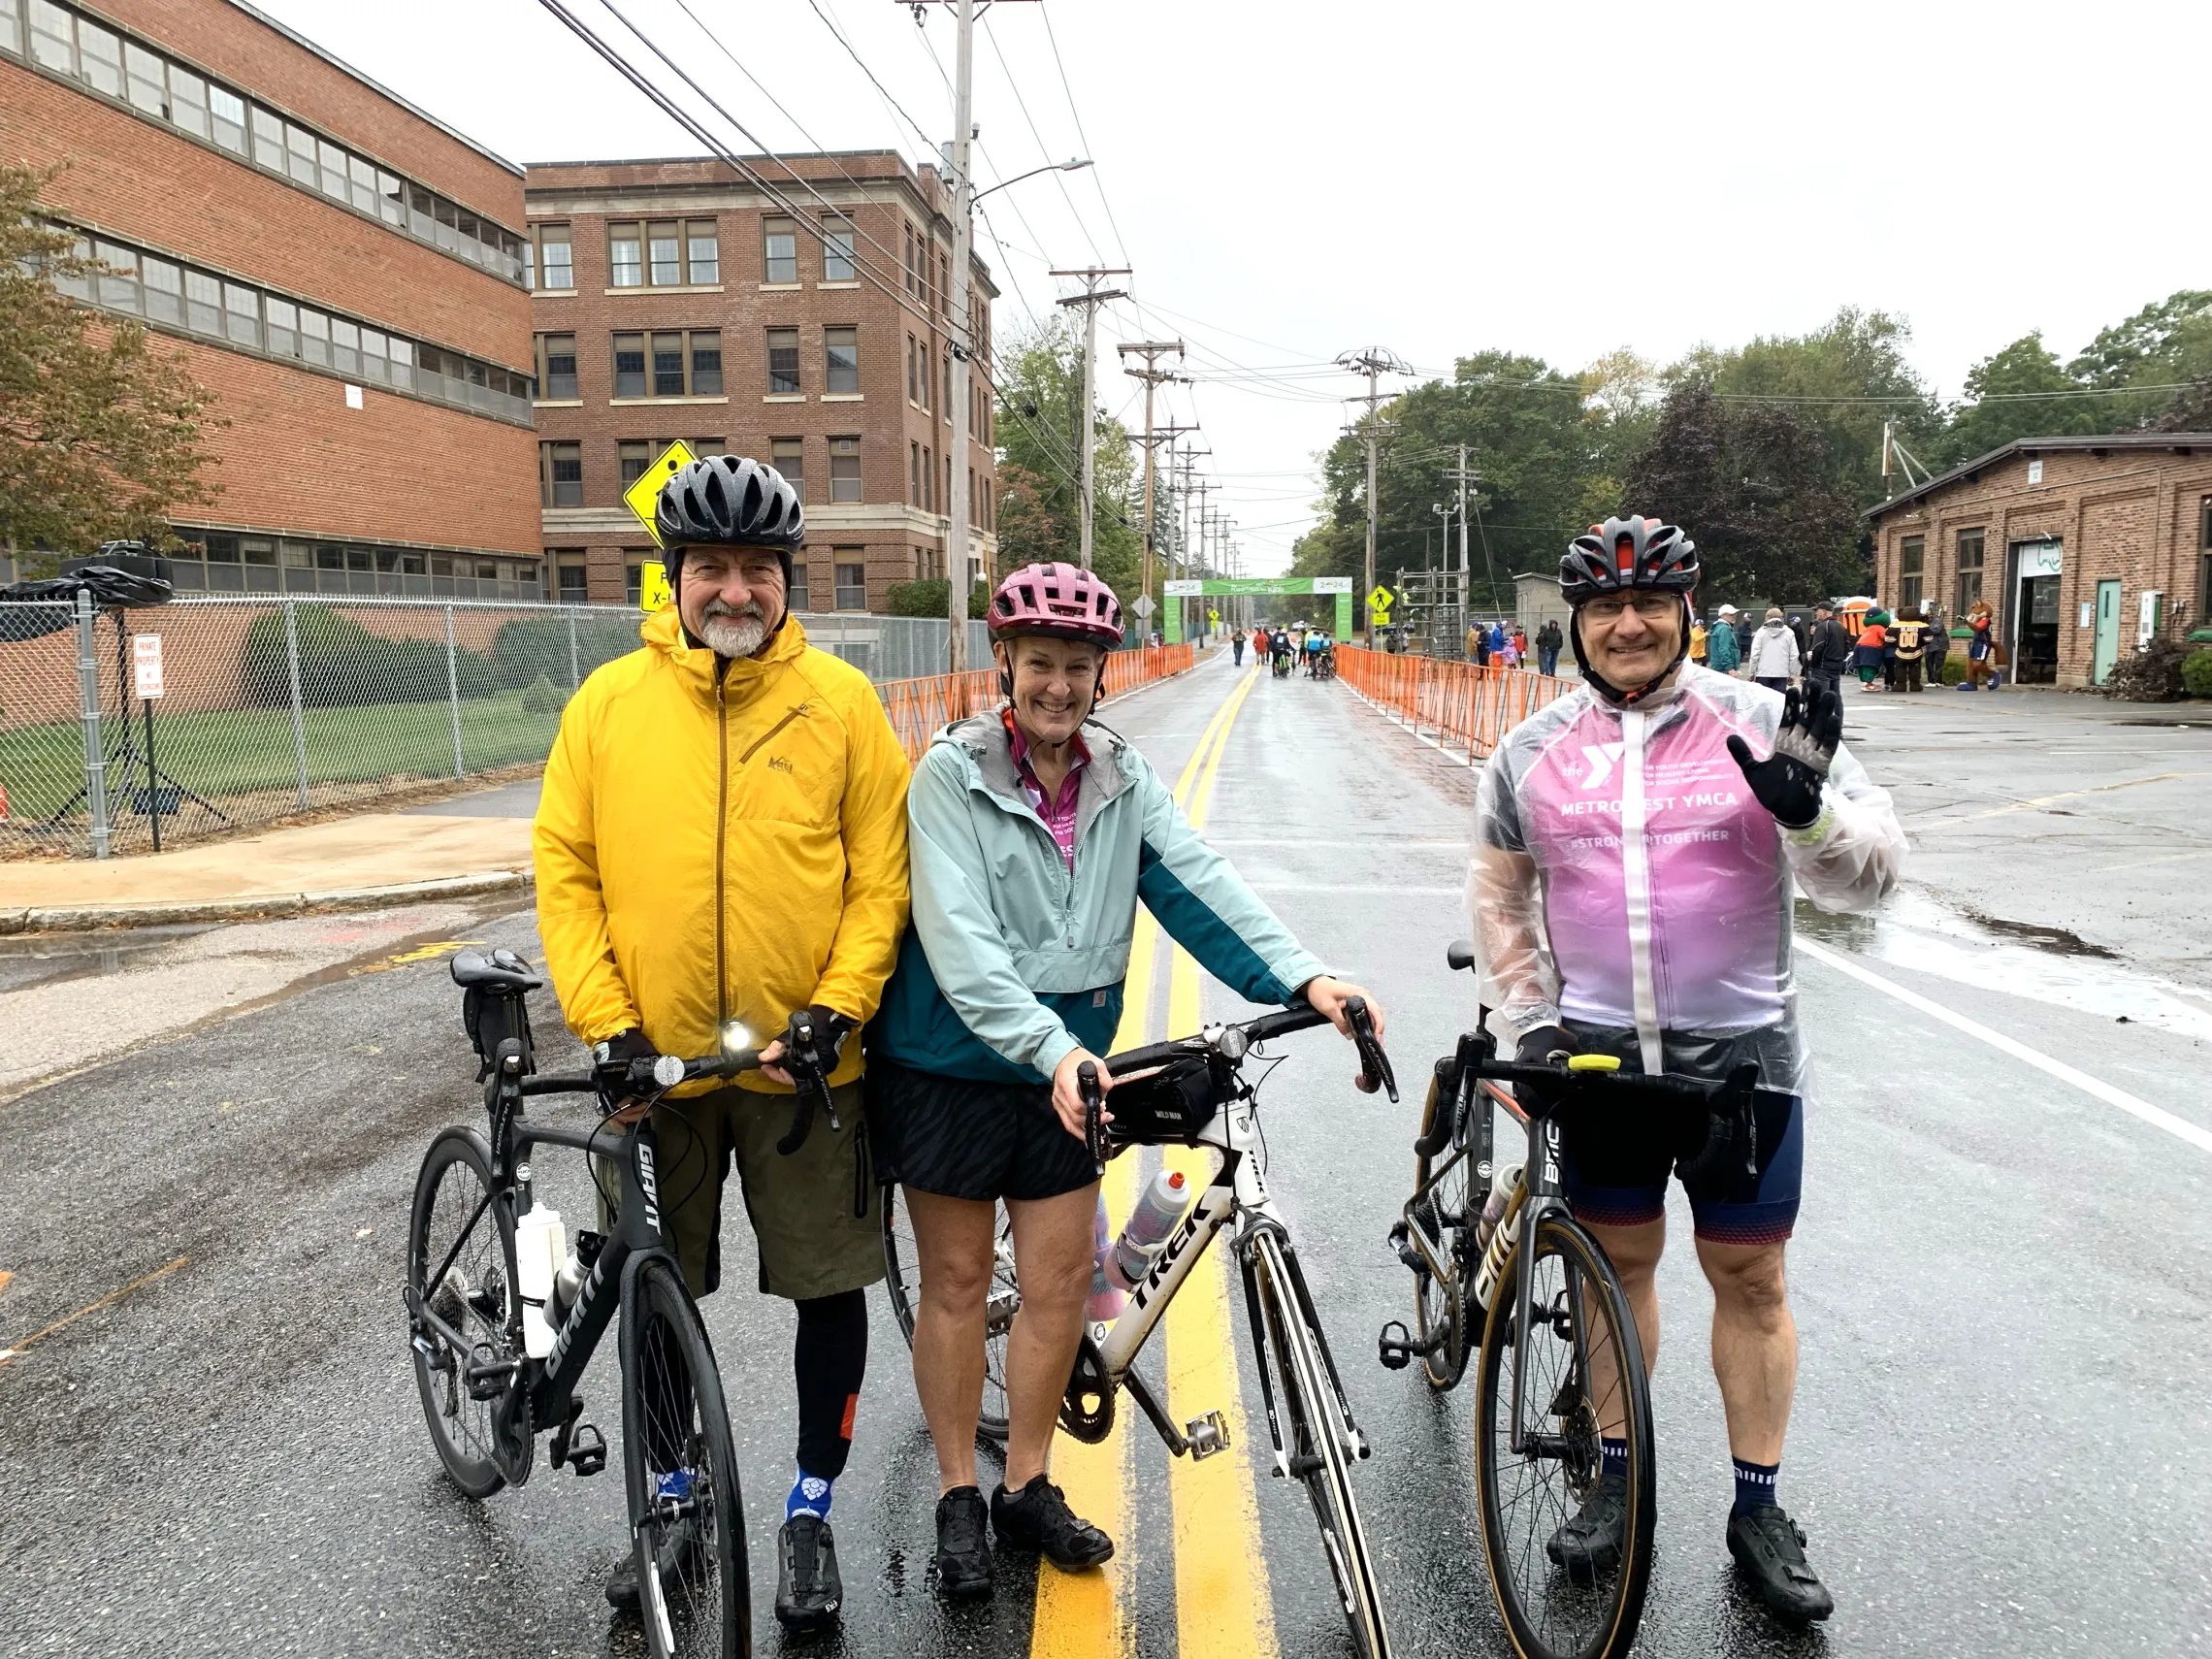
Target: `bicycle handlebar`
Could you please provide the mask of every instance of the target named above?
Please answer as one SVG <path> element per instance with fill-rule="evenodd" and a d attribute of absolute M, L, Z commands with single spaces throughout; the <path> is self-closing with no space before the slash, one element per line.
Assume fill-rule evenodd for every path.
<path fill-rule="evenodd" d="M 1760 1087 L 1758 1064 L 1748 1061 L 1734 1068 L 1725 1079 L 1710 1080 L 1671 1073 L 1628 1073 L 1616 1069 L 1503 1060 L 1477 1056 L 1469 1065 L 1475 1079 L 1527 1086 L 1554 1106 L 1596 1100 L 1639 1098 L 1705 1106 L 1708 1112 L 1705 1143 L 1695 1155 L 1678 1164 L 1677 1172 L 1685 1184 L 1700 1183 L 1716 1173 L 1740 1141 L 1744 1151 L 1743 1174 L 1757 1177 L 1757 1124 L 1752 1102 Z"/>

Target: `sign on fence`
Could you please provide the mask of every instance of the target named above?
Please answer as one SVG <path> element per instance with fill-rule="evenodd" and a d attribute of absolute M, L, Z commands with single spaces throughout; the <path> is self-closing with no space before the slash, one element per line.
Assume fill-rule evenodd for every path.
<path fill-rule="evenodd" d="M 142 699 L 156 699 L 164 697 L 162 640 L 159 634 L 133 634 L 134 682 L 136 696 Z"/>

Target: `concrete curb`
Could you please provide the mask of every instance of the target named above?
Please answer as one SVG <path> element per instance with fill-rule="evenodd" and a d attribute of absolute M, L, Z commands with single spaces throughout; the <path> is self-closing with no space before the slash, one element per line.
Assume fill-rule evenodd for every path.
<path fill-rule="evenodd" d="M 391 885 L 171 903 L 11 909 L 0 911 L 0 935 L 81 931 L 140 927 L 274 919 L 334 910 L 380 908 L 430 900 L 526 891 L 535 885 L 532 871 L 502 870 Z"/>

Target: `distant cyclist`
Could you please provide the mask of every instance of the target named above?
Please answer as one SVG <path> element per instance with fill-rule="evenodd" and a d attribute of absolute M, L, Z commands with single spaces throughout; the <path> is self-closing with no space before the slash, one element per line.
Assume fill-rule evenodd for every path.
<path fill-rule="evenodd" d="M 811 645 L 787 604 L 794 551 L 804 538 L 797 492 L 776 471 L 746 458 L 714 456 L 688 465 L 663 488 L 656 511 L 675 602 L 644 620 L 642 648 L 598 668 L 566 707 L 534 829 L 537 920 L 566 1023 L 605 1060 L 715 1053 L 727 1023 L 739 1023 L 774 1062 L 796 1013 L 807 1011 L 841 1128 L 820 1118 L 793 1155 L 776 1150 L 793 1120 L 793 1072 L 777 1065 L 655 1108 L 666 1228 L 695 1297 L 719 1285 L 724 1184 L 734 1161 L 758 1250 L 760 1290 L 797 1304 L 797 1465 L 779 1540 L 778 1618 L 795 1630 L 835 1624 L 843 1599 L 829 1518 L 832 1485 L 848 1457 L 867 1350 L 866 1286 L 884 1276 L 880 1222 L 861 1137 L 860 1043 L 846 1039 L 875 1012 L 906 918 L 906 759 L 872 685 L 855 668 Z M 605 1593 L 617 1607 L 638 1605 L 635 1553 L 626 1549 Z"/>
<path fill-rule="evenodd" d="M 1039 1552 L 1062 1571 L 1084 1571 L 1112 1557 L 1114 1541 L 1072 1512 L 1046 1467 L 1091 1283 L 1099 1175 L 1088 1153 L 1077 1069 L 1108 1052 L 1121 1020 L 1138 903 L 1234 993 L 1253 1002 L 1308 1002 L 1350 1035 L 1345 1000 L 1372 994 L 1329 977 L 1227 862 L 1191 829 L 1168 787 L 1135 747 L 1091 718 L 1121 625 L 1119 602 L 1101 579 L 1069 564 L 1021 568 L 999 584 L 988 615 L 1005 705 L 941 730 L 916 770 L 909 807 L 914 913 L 881 1014 L 869 1031 L 869 1107 L 887 1173 L 903 1184 L 922 1274 L 912 1362 L 940 1474 L 935 1570 L 940 1592 L 957 1600 L 990 1597 L 995 1574 L 985 1517 L 1001 1547 Z M 976 1478 L 975 1448 L 998 1201 L 1009 1211 L 1022 1300 L 1006 1345 L 1008 1428 L 1002 1482 L 987 1504 Z"/>
<path fill-rule="evenodd" d="M 1635 1069 L 1722 1078 L 1744 1060 L 1795 1097 L 1786 1112 L 1763 1113 L 1757 1126 L 1757 1176 L 1690 1192 L 1699 1260 L 1715 1297 L 1711 1352 L 1726 1413 L 1737 1487 L 1727 1544 L 1763 1604 L 1787 1621 L 1826 1619 L 1834 1602 L 1805 1559 L 1803 1533 L 1777 1505 L 1776 1480 L 1795 1382 L 1798 1344 L 1785 1291 L 1784 1252 L 1798 1214 L 1806 1066 L 1791 964 L 1792 885 L 1827 910 L 1870 910 L 1899 878 L 1905 843 L 1889 797 L 1840 746 L 1841 703 L 1825 686 L 1783 695 L 1685 662 L 1699 565 L 1693 543 L 1675 526 L 1636 516 L 1610 520 L 1571 543 L 1559 576 L 1585 686 L 1552 702 L 1507 733 L 1481 775 L 1469 898 L 1482 957 L 1482 997 L 1524 1060 L 1541 1062 L 1563 1051 L 1611 1053 Z M 1657 1266 L 1664 1246 L 1666 1190 L 1676 1152 L 1643 1112 L 1568 1123 L 1561 1168 L 1567 1198 L 1616 1264 L 1634 1308 L 1647 1367 L 1658 1355 Z M 1601 1481 L 1547 1544 L 1552 1561 L 1574 1573 L 1604 1572 L 1619 1562 L 1627 1518 L 1626 1442 L 1603 1437 Z"/>

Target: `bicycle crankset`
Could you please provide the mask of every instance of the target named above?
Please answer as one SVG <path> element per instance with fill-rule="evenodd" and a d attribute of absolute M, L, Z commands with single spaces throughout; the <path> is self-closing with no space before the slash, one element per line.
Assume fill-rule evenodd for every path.
<path fill-rule="evenodd" d="M 1086 1444 L 1103 1443 L 1112 1429 L 1116 1414 L 1115 1391 L 1107 1379 L 1101 1355 L 1093 1340 L 1087 1333 L 1081 1340 L 1059 1414 L 1059 1422 L 1075 1439 Z"/>

